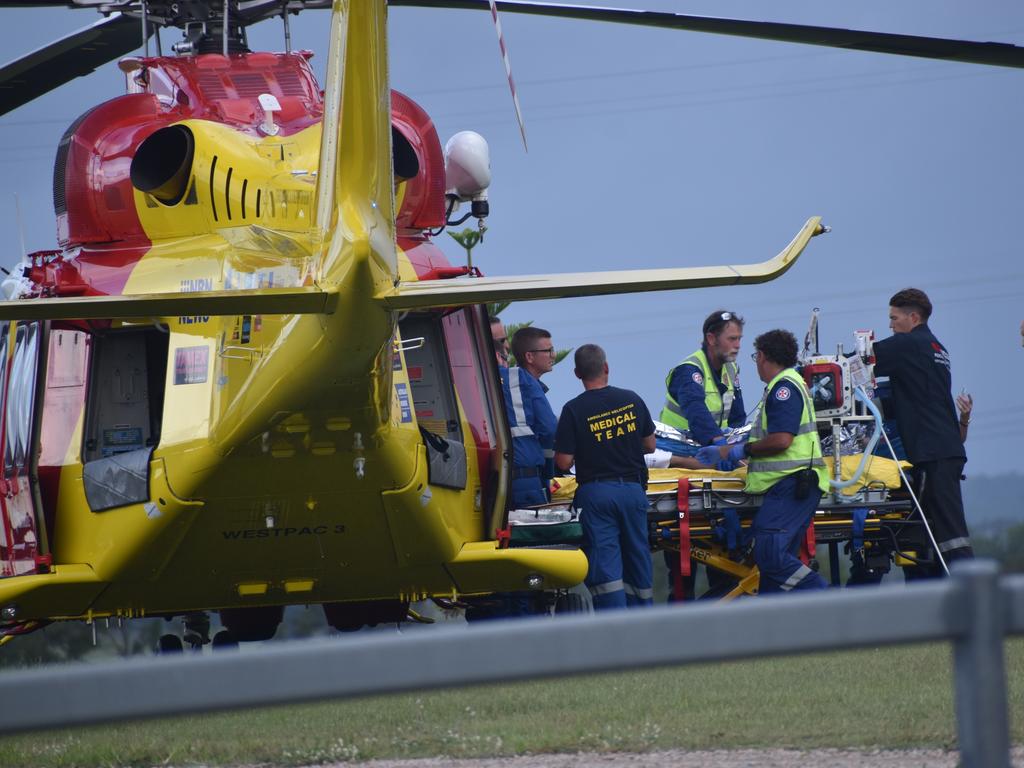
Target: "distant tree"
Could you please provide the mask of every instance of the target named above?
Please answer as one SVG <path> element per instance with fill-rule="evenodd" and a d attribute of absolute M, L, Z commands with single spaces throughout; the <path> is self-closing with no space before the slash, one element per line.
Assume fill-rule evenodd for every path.
<path fill-rule="evenodd" d="M 93 626 L 82 621 L 58 621 L 26 635 L 14 637 L 0 648 L 0 667 L 21 667 L 81 660 L 88 655 L 115 655 L 124 657 L 149 653 L 155 650 L 158 636 L 163 632 L 164 621 L 157 619 L 135 619 L 122 621 L 98 619 L 96 623 L 96 644 L 93 643 Z"/>
<path fill-rule="evenodd" d="M 989 557 L 998 560 L 1005 572 L 1024 572 L 1024 522 L 1010 527 L 997 536 L 978 536 L 972 537 L 972 543 L 976 555 L 982 557 Z"/>
<path fill-rule="evenodd" d="M 92 629 L 83 622 L 56 622 L 31 633 L 11 639 L 0 650 L 0 667 L 21 667 L 69 661 L 79 659 L 92 649 Z"/>
<path fill-rule="evenodd" d="M 481 226 L 477 229 L 467 228 L 457 232 L 448 231 L 449 235 L 465 249 L 467 257 L 467 264 L 472 266 L 472 250 L 482 242 L 486 227 Z M 488 314 L 493 317 L 499 317 L 504 310 L 511 306 L 511 301 L 487 303 Z M 506 323 L 505 328 L 510 339 L 519 328 L 532 325 L 532 321 Z M 556 350 L 554 365 L 560 362 L 571 352 L 572 348 Z M 509 366 L 518 365 L 513 354 L 509 354 Z"/>
<path fill-rule="evenodd" d="M 495 317 L 499 317 L 501 312 L 511 306 L 511 302 L 493 302 L 487 304 L 487 309 L 489 316 Z M 532 325 L 532 320 L 527 321 L 507 323 L 505 325 L 507 336 L 511 339 L 515 332 L 521 328 Z M 573 348 L 556 350 L 554 365 L 556 365 L 572 352 Z M 509 365 L 513 366 L 517 365 L 514 355 L 510 352 L 509 357 Z"/>

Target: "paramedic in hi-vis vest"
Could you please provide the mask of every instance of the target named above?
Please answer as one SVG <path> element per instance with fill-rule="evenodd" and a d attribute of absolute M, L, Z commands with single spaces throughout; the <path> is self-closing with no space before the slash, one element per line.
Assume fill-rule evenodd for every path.
<path fill-rule="evenodd" d="M 760 571 L 759 593 L 785 592 L 796 589 L 822 589 L 826 586 L 819 574 L 803 564 L 797 555 L 800 543 L 811 521 L 822 494 L 829 489 L 828 475 L 822 455 L 812 402 L 802 378 L 795 370 L 798 348 L 794 334 L 784 330 L 772 330 L 757 337 L 753 356 L 759 377 L 767 384 L 760 415 L 753 424 L 749 442 L 702 448 L 696 456 L 704 465 L 713 465 L 723 459 L 748 460 L 746 492 L 765 495 L 753 523 L 755 561 Z"/>
<path fill-rule="evenodd" d="M 736 360 L 742 337 L 744 321 L 737 313 L 718 310 L 709 315 L 702 325 L 702 346 L 669 372 L 666 378 L 666 401 L 658 420 L 682 431 L 702 446 L 725 443 L 723 432 L 744 425 L 746 416 L 738 375 Z M 678 555 L 666 550 L 663 555 L 669 571 L 669 602 L 676 601 L 675 575 L 678 570 Z M 714 590 L 733 584 L 734 580 L 711 567 L 706 567 L 709 587 Z M 695 574 L 681 579 L 682 599 L 694 599 Z M 715 465 L 717 469 L 731 471 L 736 468 L 726 460 Z M 691 563 L 691 575 L 696 573 L 696 563 Z"/>
<path fill-rule="evenodd" d="M 739 385 L 736 358 L 739 351 L 744 321 L 737 313 L 719 310 L 708 316 L 703 325 L 702 346 L 669 372 L 666 378 L 666 401 L 659 418 L 663 423 L 687 433 L 695 441 L 704 446 L 723 441 L 720 436 L 729 429 L 742 426 L 747 418 Z"/>

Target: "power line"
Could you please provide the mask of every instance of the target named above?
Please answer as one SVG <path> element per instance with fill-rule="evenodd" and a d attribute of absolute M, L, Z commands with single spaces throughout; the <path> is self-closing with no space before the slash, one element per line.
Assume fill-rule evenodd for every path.
<path fill-rule="evenodd" d="M 831 94 L 883 87 L 896 87 L 933 82 L 939 82 L 997 74 L 972 72 L 963 74 L 943 77 L 919 77 L 892 83 L 869 83 L 828 88 L 807 89 L 788 92 L 767 93 L 735 98 L 717 99 L 708 99 L 701 101 L 686 101 L 670 104 L 650 106 L 641 106 L 624 109 L 610 109 L 586 112 L 577 112 L 564 115 L 544 115 L 530 118 L 530 122 L 547 122 L 570 119 L 577 119 L 622 114 L 634 114 L 638 112 L 656 112 L 735 104 L 775 99 L 782 99 L 819 94 Z M 503 125 L 506 121 L 496 120 L 474 122 L 475 127 Z M 442 111 L 436 114 L 435 122 L 453 119 Z M 1002 71 L 998 74 L 1010 74 Z"/>

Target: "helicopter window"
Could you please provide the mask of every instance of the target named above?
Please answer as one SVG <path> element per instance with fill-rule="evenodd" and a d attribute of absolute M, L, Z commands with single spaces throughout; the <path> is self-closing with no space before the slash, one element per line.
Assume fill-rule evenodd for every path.
<path fill-rule="evenodd" d="M 6 420 L 5 473 L 24 468 L 28 456 L 36 386 L 36 373 L 38 365 L 39 327 L 37 323 L 19 324 L 16 331 L 14 355 L 10 367 L 10 379 L 7 387 Z"/>

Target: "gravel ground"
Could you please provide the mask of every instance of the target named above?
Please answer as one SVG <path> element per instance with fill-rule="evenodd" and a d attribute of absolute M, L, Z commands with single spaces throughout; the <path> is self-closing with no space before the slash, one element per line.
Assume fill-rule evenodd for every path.
<path fill-rule="evenodd" d="M 437 768 L 441 766 L 460 768 L 582 768 L 592 766 L 608 768 L 807 768 L 814 766 L 839 768 L 956 768 L 960 756 L 957 752 L 933 749 L 901 750 L 850 750 L 828 749 L 806 751 L 782 749 L 747 749 L 742 750 L 687 751 L 675 750 L 639 754 L 635 753 L 534 755 L 508 758 L 459 759 L 375 760 L 360 764 L 366 768 Z M 1013 766 L 1024 768 L 1024 746 L 1013 749 Z"/>

